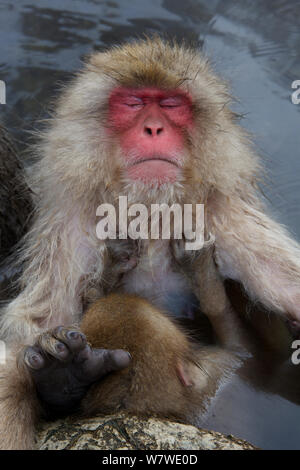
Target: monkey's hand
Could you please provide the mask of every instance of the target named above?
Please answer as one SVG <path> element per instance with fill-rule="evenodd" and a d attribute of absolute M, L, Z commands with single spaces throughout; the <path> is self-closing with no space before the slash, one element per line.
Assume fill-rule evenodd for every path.
<path fill-rule="evenodd" d="M 136 267 L 138 263 L 140 244 L 139 240 L 133 240 L 129 239 L 123 240 L 115 239 L 117 240 L 106 240 L 106 250 L 104 256 L 104 267 L 101 282 L 90 286 L 84 294 L 82 299 L 83 303 L 83 310 L 85 311 L 89 306 L 100 298 L 111 293 L 119 287 L 124 275 Z"/>
<path fill-rule="evenodd" d="M 185 250 L 185 240 L 172 240 L 171 245 L 171 250 L 175 264 L 180 271 L 189 278 L 194 289 L 194 293 L 197 297 L 200 303 L 201 310 L 208 316 L 214 316 L 224 314 L 229 307 L 229 304 L 222 279 L 218 271 L 214 258 L 214 245 L 205 246 L 199 250 Z"/>
<path fill-rule="evenodd" d="M 123 350 L 92 349 L 88 344 L 85 335 L 74 327 L 58 327 L 39 336 L 33 346 L 25 347 L 19 354 L 18 359 L 19 365 L 26 367 L 30 374 L 36 386 L 37 394 L 47 414 L 52 417 L 63 416 L 73 411 L 85 395 L 90 385 L 97 381 L 110 372 L 126 368 L 131 360 L 130 354 Z"/>
<path fill-rule="evenodd" d="M 106 256 L 104 262 L 104 270 L 102 276 L 103 289 L 106 295 L 114 290 L 120 282 L 124 274 L 125 274 L 136 267 L 138 263 L 139 253 L 139 241 L 130 239 L 122 240 L 106 240 Z"/>

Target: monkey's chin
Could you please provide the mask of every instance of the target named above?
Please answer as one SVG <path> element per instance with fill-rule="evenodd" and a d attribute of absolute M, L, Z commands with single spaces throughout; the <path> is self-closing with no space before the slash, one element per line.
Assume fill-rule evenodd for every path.
<path fill-rule="evenodd" d="M 178 167 L 174 164 L 165 160 L 156 159 L 154 160 L 148 160 L 137 163 L 129 168 L 127 170 L 127 174 L 130 179 L 134 180 L 138 180 L 148 185 L 160 185 L 165 183 L 169 183 L 176 182 L 178 178 L 180 171 Z"/>

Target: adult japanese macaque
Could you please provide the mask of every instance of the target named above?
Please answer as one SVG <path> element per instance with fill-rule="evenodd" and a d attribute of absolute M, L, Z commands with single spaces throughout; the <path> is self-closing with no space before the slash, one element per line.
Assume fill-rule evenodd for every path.
<path fill-rule="evenodd" d="M 154 39 L 141 41 L 92 55 L 83 70 L 62 93 L 53 116 L 37 147 L 38 161 L 31 169 L 29 177 L 31 187 L 36 197 L 36 213 L 32 228 L 25 239 L 21 261 L 25 267 L 21 281 L 22 293 L 4 309 L 1 315 L 0 336 L 7 344 L 14 364 L 13 354 L 24 344 L 36 344 L 36 337 L 50 329 L 47 337 L 53 337 L 53 328 L 69 326 L 79 322 L 83 315 L 83 305 L 90 287 L 104 282 L 105 242 L 96 237 L 96 209 L 102 203 L 117 204 L 118 195 L 128 195 L 128 204 L 142 203 L 149 207 L 151 203 L 205 204 L 206 231 L 214 236 L 217 261 L 221 275 L 240 281 L 254 300 L 296 322 L 300 321 L 300 252 L 298 244 L 291 239 L 284 229 L 266 215 L 257 190 L 257 185 L 262 173 L 258 157 L 253 152 L 247 136 L 237 123 L 235 114 L 229 109 L 230 97 L 224 83 L 215 76 L 206 60 L 198 51 Z M 176 268 L 168 240 L 158 240 L 144 245 L 136 267 L 123 274 L 122 289 L 125 293 L 138 295 L 146 299 L 144 304 L 139 299 L 139 311 L 148 311 L 152 308 L 146 302 L 177 316 L 193 313 L 193 288 L 189 278 Z M 37 404 L 28 405 L 31 375 L 25 361 L 19 358 L 18 379 L 24 387 L 13 386 L 18 399 L 1 382 L 0 387 L 0 435 L 8 447 L 14 438 L 17 446 L 27 445 L 32 436 L 22 423 L 34 422 Z M 105 354 L 111 359 L 101 369 L 103 373 L 124 367 L 130 359 L 118 351 Z M 179 372 L 183 386 L 189 385 L 184 372 Z M 50 386 L 52 370 L 44 378 Z M 106 311 L 114 310 L 106 304 Z"/>

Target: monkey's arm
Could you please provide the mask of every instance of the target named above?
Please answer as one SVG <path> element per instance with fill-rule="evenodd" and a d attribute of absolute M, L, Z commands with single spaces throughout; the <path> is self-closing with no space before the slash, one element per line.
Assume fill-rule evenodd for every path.
<path fill-rule="evenodd" d="M 34 426 L 42 412 L 52 417 L 68 414 L 77 407 L 91 385 L 109 373 L 127 367 L 131 357 L 124 350 L 92 349 L 87 343 L 84 335 L 75 328 L 68 328 L 61 326 L 40 334 L 32 346 L 22 348 L 18 356 L 17 365 L 14 359 L 15 351 L 11 353 L 10 366 L 0 371 L 0 435 L 1 439 L 0 448 L 9 449 L 31 448 L 33 446 Z M 135 255 L 135 243 L 116 243 L 106 252 L 104 273 L 109 281 L 107 288 L 113 289 L 120 276 L 135 266 L 137 262 Z M 39 327 L 34 325 L 34 316 L 35 308 L 41 308 L 40 315 L 43 311 L 43 299 L 38 298 L 39 302 L 31 307 L 30 314 L 27 323 L 22 322 L 27 310 L 19 311 L 20 330 L 26 332 L 29 339 L 28 332 Z M 52 300 L 51 294 L 44 303 L 45 313 L 47 314 Z M 19 312 L 12 310 L 9 314 L 14 315 Z M 59 321 L 59 314 L 52 321 Z M 18 299 L 22 308 L 22 297 L 22 296 Z M 116 254 L 120 258 L 117 263 Z M 41 294 L 39 285 L 37 292 Z M 57 294 L 62 295 L 61 289 Z M 70 308 L 74 308 L 74 301 Z"/>
<path fill-rule="evenodd" d="M 23 348 L 19 353 L 17 363 L 14 357 L 10 358 L 6 365 L 0 368 L 0 450 L 18 450 L 34 448 L 35 425 L 42 416 L 54 418 L 67 415 L 79 404 L 91 385 L 109 373 L 126 367 L 130 361 L 130 356 L 123 350 L 90 349 L 83 334 L 73 328 L 66 328 L 60 327 L 41 335 L 33 346 Z"/>
<path fill-rule="evenodd" d="M 27 449 L 32 449 L 34 446 L 34 441 L 35 425 L 40 415 L 40 405 L 35 393 L 34 385 L 29 375 L 25 369 L 21 370 L 17 366 L 15 359 L 12 360 L 8 359 L 7 364 L 0 367 L 0 450 Z"/>
<path fill-rule="evenodd" d="M 279 224 L 275 222 L 263 212 L 260 202 L 254 195 L 245 200 L 238 196 L 227 198 L 217 195 L 208 207 L 208 230 L 214 234 L 216 238 L 217 259 L 222 276 L 240 281 L 253 299 L 258 300 L 268 308 L 286 314 L 299 321 L 300 317 L 300 249 L 298 244 L 290 238 L 285 229 Z"/>
<path fill-rule="evenodd" d="M 184 241 L 180 240 L 177 241 L 173 240 L 171 246 L 174 258 L 180 270 L 190 279 L 194 293 L 199 301 L 201 311 L 208 317 L 215 333 L 221 356 L 224 348 L 240 352 L 249 351 L 249 344 L 248 337 L 244 329 L 238 316 L 234 311 L 227 296 L 224 285 L 216 266 L 214 259 L 214 252 L 215 250 L 213 245 L 205 246 L 199 251 L 186 251 Z M 213 356 L 216 354 L 217 348 L 214 348 Z"/>
<path fill-rule="evenodd" d="M 127 367 L 130 362 L 130 356 L 127 352 L 122 350 L 94 349 L 88 344 L 85 335 L 73 327 L 58 327 L 40 335 L 33 346 L 23 348 L 19 354 L 18 361 L 30 376 L 45 412 L 51 417 L 66 415 L 73 411 L 85 395 L 92 384 L 111 372 Z"/>
<path fill-rule="evenodd" d="M 213 328 L 218 344 L 221 348 L 243 352 L 251 350 L 248 337 L 237 314 L 233 309 L 226 293 L 225 288 L 214 261 L 214 247 L 210 246 L 202 249 L 194 262 L 194 271 L 193 278 L 194 292 L 199 301 L 201 311 L 208 317 Z"/>
<path fill-rule="evenodd" d="M 37 335 L 49 328 L 59 325 L 69 325 L 79 321 L 82 310 L 81 297 L 90 274 L 100 279 L 103 271 L 103 251 L 100 246 L 96 246 L 83 229 L 78 219 L 63 220 L 59 226 L 48 227 L 42 217 L 35 224 L 27 236 L 27 240 L 23 252 L 23 261 L 25 268 L 20 282 L 22 291 L 1 313 L 0 320 L 0 338 L 6 341 L 7 346 L 27 343 L 31 343 Z"/>

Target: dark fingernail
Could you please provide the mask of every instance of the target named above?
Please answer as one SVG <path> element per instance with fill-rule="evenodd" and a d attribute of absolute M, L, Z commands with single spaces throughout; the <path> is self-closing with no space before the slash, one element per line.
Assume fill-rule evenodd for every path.
<path fill-rule="evenodd" d="M 80 334 L 76 331 L 71 331 L 67 333 L 67 337 L 72 340 L 77 340 L 79 338 Z"/>
<path fill-rule="evenodd" d="M 30 359 L 33 364 L 37 365 L 41 363 L 42 361 L 40 356 L 38 355 L 32 355 Z"/>
<path fill-rule="evenodd" d="M 67 351 L 66 350 L 66 346 L 62 343 L 58 342 L 55 346 L 56 351 L 60 353 L 63 352 Z"/>
<path fill-rule="evenodd" d="M 28 365 L 34 369 L 38 369 L 42 368 L 44 364 L 44 360 L 42 356 L 41 355 L 36 353 L 28 356 Z"/>

